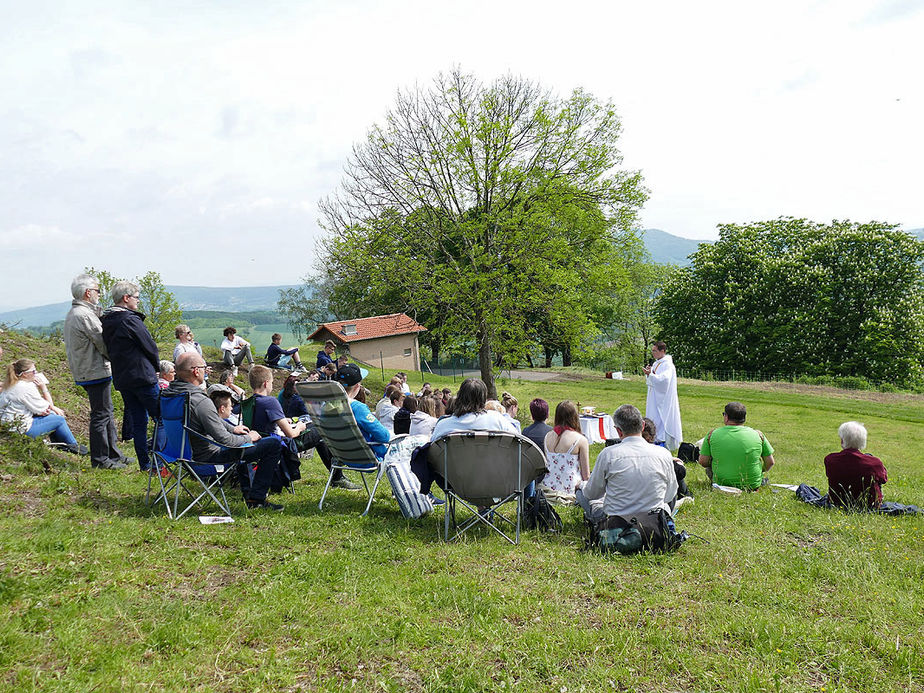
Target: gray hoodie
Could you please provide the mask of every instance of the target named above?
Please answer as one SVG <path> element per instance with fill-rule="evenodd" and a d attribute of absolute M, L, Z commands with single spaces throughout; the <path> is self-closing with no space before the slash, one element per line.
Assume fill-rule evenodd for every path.
<path fill-rule="evenodd" d="M 104 380 L 111 377 L 111 367 L 106 346 L 103 340 L 99 306 L 80 299 L 73 299 L 71 308 L 66 317 L 63 330 L 68 364 L 76 383 L 80 384 L 95 381 Z"/>
<path fill-rule="evenodd" d="M 204 435 L 229 448 L 239 448 L 251 443 L 249 436 L 231 433 L 234 426 L 220 418 L 214 404 L 201 387 L 176 378 L 167 388 L 166 393 L 189 393 L 189 425 L 191 429 Z M 207 461 L 211 456 L 220 452 L 221 448 L 202 439 L 195 435 L 189 435 L 194 457 L 197 461 Z"/>

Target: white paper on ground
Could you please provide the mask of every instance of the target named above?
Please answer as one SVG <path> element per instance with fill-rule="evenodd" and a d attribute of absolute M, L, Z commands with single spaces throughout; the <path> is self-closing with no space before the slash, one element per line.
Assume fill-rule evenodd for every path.
<path fill-rule="evenodd" d="M 743 493 L 742 489 L 737 488 L 733 487 L 720 485 L 713 483 L 712 488 L 727 493 L 735 495 L 741 494 Z"/>
<path fill-rule="evenodd" d="M 234 521 L 232 517 L 228 516 L 199 516 L 200 523 L 205 524 L 214 524 L 233 523 Z"/>
<path fill-rule="evenodd" d="M 798 485 L 797 485 L 773 483 L 769 486 L 786 489 L 791 491 L 795 491 L 798 489 Z"/>

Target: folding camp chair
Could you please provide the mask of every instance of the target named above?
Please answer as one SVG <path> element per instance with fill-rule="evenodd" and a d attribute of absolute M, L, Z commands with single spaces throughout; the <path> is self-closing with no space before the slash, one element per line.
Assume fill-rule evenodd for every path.
<path fill-rule="evenodd" d="M 216 464 L 195 462 L 192 458 L 190 435 L 195 435 L 220 447 L 219 443 L 190 429 L 188 423 L 188 394 L 160 394 L 161 417 L 155 424 L 153 462 L 150 468 L 146 501 L 148 505 L 163 502 L 168 515 L 172 519 L 178 519 L 191 509 L 197 506 L 204 510 L 211 501 L 226 515 L 232 514 L 223 487 L 236 467 L 235 463 Z M 151 501 L 152 488 L 158 496 Z M 181 497 L 186 505 L 180 510 Z M 236 449 L 244 450 L 249 444 Z"/>
<path fill-rule="evenodd" d="M 524 501 L 524 490 L 531 482 L 540 480 L 548 472 L 543 452 L 533 442 L 523 436 L 509 433 L 481 431 L 466 431 L 451 434 L 432 443 L 428 452 L 428 462 L 433 470 L 445 480 L 446 505 L 444 509 L 444 540 L 454 541 L 471 528 L 481 523 L 497 532 L 512 544 L 518 544 Z M 457 506 L 468 511 L 471 515 L 459 524 L 456 519 Z M 513 502 L 516 507 L 515 519 L 506 516 L 504 505 Z M 513 539 L 507 534 L 512 527 L 515 533 Z M 450 538 L 450 524 L 455 534 Z"/>
<path fill-rule="evenodd" d="M 369 500 L 361 517 L 368 513 L 385 468 L 382 460 L 378 458 L 364 438 L 355 420 L 345 391 L 341 385 L 334 381 L 305 382 L 296 382 L 296 390 L 304 401 L 310 413 L 313 424 L 317 427 L 331 454 L 331 470 L 319 504 L 320 511 L 337 470 L 359 472 Z M 366 480 L 366 475 L 375 475 L 371 491 Z M 388 446 L 400 440 L 402 436 L 392 439 Z"/>

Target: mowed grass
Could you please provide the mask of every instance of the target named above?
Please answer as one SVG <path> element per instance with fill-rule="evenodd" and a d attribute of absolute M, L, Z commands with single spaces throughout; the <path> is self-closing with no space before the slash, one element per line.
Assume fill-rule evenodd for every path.
<path fill-rule="evenodd" d="M 86 471 L 71 458 L 56 457 L 54 474 L 40 474 L 35 445 L 16 448 L 24 460 L 11 460 L 7 443 L 0 494 L 0 683 L 9 690 L 298 690 L 809 691 L 924 690 L 924 518 L 850 515 L 816 510 L 770 488 L 736 497 L 710 491 L 700 468 L 688 467 L 696 503 L 680 511 L 677 525 L 697 535 L 673 555 L 611 558 L 584 552 L 579 509 L 561 508 L 566 530 L 560 535 L 525 533 L 518 548 L 484 532 L 452 546 L 438 541 L 441 516 L 404 521 L 384 484 L 369 516 L 362 519 L 363 495 L 333 490 L 322 513 L 316 507 L 326 478 L 316 457 L 306 462 L 294 496 L 281 495 L 283 514 L 247 513 L 235 497 L 236 523 L 203 527 L 192 517 L 174 523 L 143 504 L 143 474 Z M 680 394 L 686 440 L 696 440 L 721 421 L 722 406 L 733 398 L 748 404 L 750 424 L 764 430 L 777 452 L 771 482 L 824 484 L 822 457 L 837 448 L 836 426 L 847 419 L 861 420 L 870 430 L 870 451 L 884 459 L 891 480 L 884 488 L 886 499 L 924 505 L 924 398 L 909 396 L 775 390 L 766 386 L 681 383 Z M 573 399 L 611 411 L 624 402 L 644 406 L 644 382 L 596 380 L 559 383 L 499 382 L 526 406 L 530 398 Z M 454 388 L 452 379 L 427 378 Z"/>

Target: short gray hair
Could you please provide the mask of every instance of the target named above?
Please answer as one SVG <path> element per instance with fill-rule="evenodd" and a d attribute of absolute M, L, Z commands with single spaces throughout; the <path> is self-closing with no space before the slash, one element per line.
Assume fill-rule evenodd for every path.
<path fill-rule="evenodd" d="M 173 362 L 166 360 L 161 360 L 159 363 L 159 373 L 169 373 L 175 371 L 175 366 Z"/>
<path fill-rule="evenodd" d="M 85 273 L 79 275 L 72 280 L 71 287 L 72 295 L 74 299 L 85 300 L 85 295 L 87 290 L 99 288 L 99 283 L 96 277 Z"/>
<path fill-rule="evenodd" d="M 140 292 L 139 286 L 127 280 L 120 280 L 114 284 L 110 292 L 113 304 L 118 304 L 125 295 L 134 295 Z"/>
<path fill-rule="evenodd" d="M 614 421 L 617 427 L 626 435 L 636 435 L 641 433 L 644 425 L 643 418 L 640 411 L 633 405 L 626 404 L 619 407 L 614 414 Z"/>
<path fill-rule="evenodd" d="M 861 423 L 853 421 L 849 421 L 840 425 L 838 429 L 838 434 L 842 442 L 843 449 L 854 449 L 861 450 L 865 448 L 867 443 L 867 430 Z"/>

